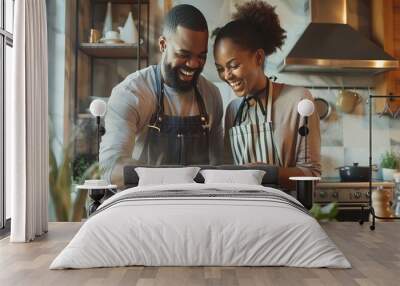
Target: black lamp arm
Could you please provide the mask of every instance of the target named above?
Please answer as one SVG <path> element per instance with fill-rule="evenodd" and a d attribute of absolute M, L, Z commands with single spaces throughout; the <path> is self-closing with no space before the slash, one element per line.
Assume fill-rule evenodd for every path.
<path fill-rule="evenodd" d="M 106 132 L 105 127 L 101 126 L 101 120 L 100 116 L 96 116 L 97 134 L 97 161 L 99 162 L 100 143 L 100 139 L 105 133 Z"/>
<path fill-rule="evenodd" d="M 305 141 L 305 163 L 307 163 L 307 135 L 309 134 L 308 121 L 308 117 L 306 116 L 304 116 L 304 122 L 303 126 L 300 127 L 298 131 L 300 136 L 304 137 Z"/>

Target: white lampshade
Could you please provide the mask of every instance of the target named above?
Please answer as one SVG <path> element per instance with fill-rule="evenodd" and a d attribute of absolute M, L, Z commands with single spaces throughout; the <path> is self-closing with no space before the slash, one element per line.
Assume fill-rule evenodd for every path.
<path fill-rule="evenodd" d="M 297 109 L 299 114 L 304 117 L 307 117 L 313 114 L 314 110 L 314 104 L 311 100 L 307 99 L 302 99 L 298 104 Z"/>
<path fill-rule="evenodd" d="M 107 106 L 106 102 L 100 99 L 96 99 L 92 101 L 89 108 L 92 115 L 96 117 L 102 117 L 104 116 L 106 112 Z"/>

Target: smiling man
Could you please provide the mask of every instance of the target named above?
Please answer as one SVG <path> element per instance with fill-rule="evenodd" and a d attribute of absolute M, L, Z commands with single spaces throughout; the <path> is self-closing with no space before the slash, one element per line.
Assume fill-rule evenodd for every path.
<path fill-rule="evenodd" d="M 208 29 L 206 21 L 202 13 L 196 8 L 190 5 L 177 5 L 166 16 L 163 29 L 163 34 L 159 39 L 159 46 L 162 54 L 160 64 L 139 70 L 130 75 L 113 89 L 108 105 L 105 120 L 106 132 L 102 139 L 100 150 L 100 165 L 104 173 L 105 179 L 114 184 L 122 185 L 123 166 L 128 164 L 165 165 L 213 164 L 221 163 L 223 155 L 222 100 L 218 89 L 201 75 L 206 60 L 208 41 Z"/>

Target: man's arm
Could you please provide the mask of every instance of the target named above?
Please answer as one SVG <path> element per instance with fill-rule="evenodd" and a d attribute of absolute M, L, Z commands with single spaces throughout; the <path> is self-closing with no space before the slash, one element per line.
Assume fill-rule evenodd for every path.
<path fill-rule="evenodd" d="M 136 165 L 139 163 L 131 158 L 120 158 L 116 163 L 113 168 L 111 174 L 111 182 L 116 185 L 120 188 L 124 185 L 124 175 L 123 177 L 124 172 L 123 171 L 125 166 L 130 165 Z"/>
<path fill-rule="evenodd" d="M 102 139 L 100 147 L 100 167 L 103 173 L 103 178 L 109 182 L 118 185 L 119 187 L 123 185 L 123 174 L 122 169 L 124 164 L 128 163 L 129 160 L 132 160 L 132 153 L 135 142 L 135 136 L 138 129 L 138 125 L 140 118 L 138 112 L 138 98 L 129 90 L 124 87 L 118 86 L 113 89 L 113 90 L 108 102 L 107 111 L 105 118 L 105 126 L 106 132 Z"/>

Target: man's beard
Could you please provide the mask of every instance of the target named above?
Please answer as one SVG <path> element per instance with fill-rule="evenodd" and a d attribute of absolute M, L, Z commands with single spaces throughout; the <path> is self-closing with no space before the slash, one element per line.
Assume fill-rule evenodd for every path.
<path fill-rule="evenodd" d="M 179 69 L 183 68 L 185 70 L 190 70 L 189 68 L 182 66 L 172 67 L 171 64 L 164 62 L 163 64 L 165 76 L 164 81 L 171 87 L 179 91 L 188 91 L 192 89 L 197 83 L 198 78 L 202 70 L 203 69 L 197 69 L 194 73 L 192 80 L 188 81 L 184 81 L 180 79 L 179 74 Z"/>

